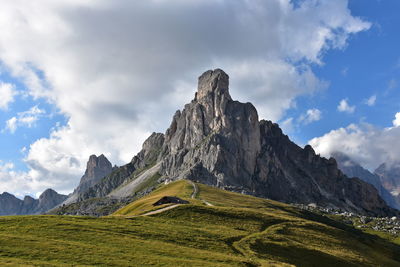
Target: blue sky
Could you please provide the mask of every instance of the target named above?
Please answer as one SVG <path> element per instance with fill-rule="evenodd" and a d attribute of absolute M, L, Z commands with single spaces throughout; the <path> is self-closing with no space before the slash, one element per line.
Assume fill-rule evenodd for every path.
<path fill-rule="evenodd" d="M 400 93 L 399 89 L 400 67 L 400 36 L 399 32 L 400 18 L 398 14 L 400 7 L 400 1 L 371 1 L 353 0 L 349 2 L 349 7 L 353 15 L 359 16 L 372 23 L 371 29 L 351 37 L 349 43 L 344 49 L 328 51 L 324 56 L 324 65 L 312 66 L 317 76 L 329 82 L 329 87 L 325 90 L 312 97 L 305 96 L 298 100 L 298 108 L 288 112 L 288 116 L 298 117 L 300 112 L 304 112 L 304 108 L 317 108 L 321 110 L 323 115 L 320 121 L 304 126 L 291 133 L 299 142 L 305 143 L 313 137 L 320 136 L 333 129 L 346 126 L 352 123 L 367 122 L 380 127 L 391 127 L 394 116 L 400 109 Z M 356 107 L 354 113 L 349 114 L 337 111 L 337 106 L 342 99 L 348 99 L 349 104 Z M 365 105 L 365 100 L 372 96 L 376 96 L 376 103 L 372 106 Z"/>
<path fill-rule="evenodd" d="M 196 78 L 205 70 L 218 67 L 223 68 L 231 77 L 231 93 L 235 99 L 254 103 L 261 117 L 279 122 L 287 134 L 300 145 L 310 142 L 319 154 L 326 156 L 336 150 L 345 152 L 371 170 L 382 162 L 396 159 L 400 150 L 392 144 L 400 134 L 397 123 L 392 123 L 400 109 L 400 37 L 398 33 L 400 2 L 393 0 L 384 1 L 372 0 L 308 0 L 292 2 L 288 0 L 246 1 L 186 0 L 125 2 L 121 0 L 58 1 L 42 0 L 40 7 L 19 0 L 4 4 L 0 13 L 0 56 L 0 84 L 13 85 L 13 100 L 0 110 L 0 192 L 7 191 L 21 196 L 27 194 L 36 196 L 49 186 L 63 193 L 71 192 L 78 182 L 90 154 L 104 153 L 114 164 L 125 164 L 139 151 L 143 141 L 153 131 L 165 132 L 174 112 L 192 99 L 196 88 Z"/>

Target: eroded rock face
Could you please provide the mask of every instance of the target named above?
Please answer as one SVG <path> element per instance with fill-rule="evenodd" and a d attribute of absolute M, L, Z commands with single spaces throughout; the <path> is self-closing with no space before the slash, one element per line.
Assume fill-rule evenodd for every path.
<path fill-rule="evenodd" d="M 304 203 L 315 203 L 320 206 L 341 208 L 361 213 L 373 214 L 383 216 L 394 211 L 381 199 L 375 188 L 371 185 L 362 181 L 357 178 L 347 178 L 338 168 L 335 158 L 326 159 L 316 155 L 311 146 L 307 145 L 304 149 L 291 142 L 289 138 L 283 134 L 278 125 L 268 121 L 261 121 L 260 124 L 262 143 L 262 151 L 258 157 L 257 168 L 254 178 L 257 184 L 254 188 L 256 196 L 264 196 L 273 199 L 285 202 Z"/>
<path fill-rule="evenodd" d="M 257 155 L 260 150 L 260 135 L 257 110 L 249 103 L 243 104 L 232 100 L 229 94 L 229 77 L 221 70 L 208 71 L 199 77 L 198 91 L 195 98 L 191 103 L 186 105 L 182 112 L 177 111 L 170 126 L 165 135 L 165 142 L 163 148 L 162 174 L 173 179 L 187 178 L 218 186 L 231 185 L 241 187 L 249 184 L 252 174 L 254 173 Z"/>
<path fill-rule="evenodd" d="M 233 101 L 229 93 L 229 77 L 222 70 L 206 71 L 199 79 L 198 90 L 193 101 L 185 106 L 183 110 L 175 113 L 170 127 L 166 132 L 163 145 L 158 160 L 162 162 L 161 174 L 171 180 L 180 179 L 189 179 L 227 189 L 269 198 L 285 202 L 308 203 L 316 203 L 322 206 L 329 206 L 347 209 L 361 213 L 368 213 L 376 215 L 384 215 L 393 211 L 381 198 L 374 187 L 356 178 L 349 179 L 339 170 L 335 159 L 326 159 L 316 155 L 311 146 L 307 146 L 303 149 L 292 142 L 282 132 L 278 125 L 268 121 L 259 121 L 256 109 L 252 104 Z"/>
<path fill-rule="evenodd" d="M 307 204 L 314 203 L 320 206 L 330 206 L 364 214 L 381 216 L 395 214 L 396 211 L 387 206 L 373 186 L 364 182 L 357 178 L 348 178 L 339 170 L 335 159 L 326 159 L 316 155 L 311 146 L 302 148 L 290 141 L 277 124 L 267 121 L 259 121 L 257 111 L 252 104 L 233 101 L 229 93 L 229 76 L 220 69 L 207 71 L 199 77 L 198 88 L 195 98 L 180 111 L 176 112 L 165 134 L 153 133 L 146 141 L 141 152 L 126 165 L 114 171 L 81 195 L 81 199 L 87 199 L 91 197 L 104 197 L 114 189 L 127 183 L 137 173 L 152 166 L 160 166 L 158 171 L 162 180 L 189 179 L 217 187 L 281 201 Z"/>
<path fill-rule="evenodd" d="M 97 183 L 103 178 L 108 175 L 112 172 L 112 165 L 104 155 L 100 155 L 98 158 L 96 155 L 91 155 L 87 163 L 87 167 L 85 173 L 81 179 L 79 186 L 76 188 L 75 192 L 79 194 L 80 193 L 85 191 L 96 184 Z"/>

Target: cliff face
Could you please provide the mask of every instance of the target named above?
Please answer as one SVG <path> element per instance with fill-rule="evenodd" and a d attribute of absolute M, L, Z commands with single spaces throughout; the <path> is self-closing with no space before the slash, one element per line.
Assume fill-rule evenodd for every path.
<path fill-rule="evenodd" d="M 35 199 L 29 196 L 25 196 L 24 200 L 18 199 L 13 195 L 6 192 L 0 195 L 0 216 L 5 215 L 22 215 L 39 214 L 43 214 L 57 205 L 63 202 L 67 197 L 67 196 L 59 194 L 52 189 L 48 189 L 40 195 L 39 199 Z"/>
<path fill-rule="evenodd" d="M 181 111 L 177 111 L 169 128 L 166 132 L 163 147 L 158 160 L 162 162 L 160 173 L 170 179 L 189 179 L 223 188 L 247 193 L 286 202 L 307 203 L 315 203 L 319 205 L 337 207 L 364 213 L 383 215 L 391 210 L 381 198 L 374 187 L 356 178 L 349 179 L 339 170 L 335 160 L 322 158 L 316 155 L 311 147 L 307 146 L 303 149 L 292 142 L 282 132 L 278 125 L 268 121 L 259 121 L 257 112 L 252 104 L 233 101 L 229 93 L 229 77 L 222 70 L 208 71 L 199 77 L 198 91 L 193 101 Z"/>
<path fill-rule="evenodd" d="M 80 193 L 85 191 L 96 184 L 97 183 L 103 178 L 112 172 L 112 165 L 104 155 L 100 155 L 98 158 L 96 155 L 91 155 L 87 163 L 87 167 L 85 173 L 81 179 L 79 186 L 77 187 L 75 191 L 76 193 Z"/>
<path fill-rule="evenodd" d="M 141 171 L 150 168 L 152 172 L 157 171 L 161 177 L 159 181 L 167 180 L 188 179 L 230 190 L 286 202 L 308 203 L 316 203 L 317 205 L 335 207 L 370 215 L 387 215 L 396 213 L 382 199 L 374 187 L 356 178 L 348 178 L 339 170 L 335 159 L 325 159 L 315 154 L 310 145 L 303 149 L 292 142 L 282 132 L 278 125 L 268 121 L 260 121 L 255 107 L 249 103 L 241 103 L 232 99 L 229 93 L 229 76 L 221 70 L 208 71 L 199 77 L 198 88 L 195 98 L 180 111 L 176 112 L 165 134 L 155 133 L 146 140 L 140 153 L 128 164 L 114 171 L 94 186 L 80 194 L 80 200 L 107 196 L 114 189 L 129 184 L 130 191 L 143 186 L 138 181 L 130 182 L 135 179 L 145 181 L 144 176 L 134 176 Z"/>
<path fill-rule="evenodd" d="M 222 70 L 205 72 L 199 79 L 198 91 L 193 101 L 184 108 L 182 112 L 177 111 L 172 121 L 170 128 L 166 131 L 162 154 L 164 155 L 161 170 L 162 174 L 173 179 L 186 178 L 195 180 L 221 187 L 226 186 L 247 187 L 251 186 L 251 179 L 256 167 L 256 160 L 261 148 L 260 131 L 257 112 L 251 103 L 243 104 L 232 100 L 228 92 L 229 78 Z"/>

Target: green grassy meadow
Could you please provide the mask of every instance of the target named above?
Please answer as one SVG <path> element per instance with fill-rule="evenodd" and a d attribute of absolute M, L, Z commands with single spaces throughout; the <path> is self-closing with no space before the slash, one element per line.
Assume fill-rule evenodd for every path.
<path fill-rule="evenodd" d="M 114 216 L 100 218 L 68 216 L 20 216 L 0 217 L 0 266 L 400 266 L 400 247 L 386 238 L 362 232 L 333 220 L 277 202 L 225 191 L 199 184 L 199 191 L 195 199 L 190 199 L 193 187 L 186 181 L 179 181 L 165 186 L 117 211 Z M 135 216 L 154 209 L 151 204 L 164 195 L 175 195 L 191 201 L 190 205 L 181 205 L 173 209 L 151 216 Z M 215 206 L 208 206 L 202 201 L 206 201 Z"/>

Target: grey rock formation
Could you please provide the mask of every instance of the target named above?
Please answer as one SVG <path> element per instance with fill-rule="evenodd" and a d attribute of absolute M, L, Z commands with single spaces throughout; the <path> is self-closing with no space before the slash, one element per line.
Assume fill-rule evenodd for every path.
<path fill-rule="evenodd" d="M 49 210 L 53 208 L 63 202 L 67 197 L 66 195 L 62 195 L 51 189 L 47 189 L 39 196 L 37 209 L 37 213 L 43 214 L 47 212 Z"/>
<path fill-rule="evenodd" d="M 109 196 L 113 190 L 122 191 L 121 187 L 128 186 L 145 171 L 156 167 L 161 178 L 157 181 L 168 180 L 189 179 L 221 188 L 290 203 L 315 204 L 324 207 L 339 208 L 363 214 L 378 216 L 397 214 L 395 210 L 387 206 L 373 186 L 357 178 L 348 178 L 339 170 L 335 158 L 326 159 L 316 155 L 311 146 L 307 146 L 303 149 L 292 142 L 282 132 L 277 124 L 265 120 L 259 121 L 257 111 L 252 104 L 233 101 L 229 93 L 229 76 L 221 70 L 208 71 L 199 77 L 198 88 L 195 98 L 180 111 L 176 111 L 170 126 L 165 134 L 153 133 L 144 144 L 141 152 L 128 164 L 114 171 L 79 196 L 79 200 L 83 201 L 91 198 Z M 144 179 L 133 188 L 129 188 L 132 192 L 137 191 L 149 181 Z"/>
<path fill-rule="evenodd" d="M 285 202 L 306 203 L 316 203 L 320 206 L 329 206 L 378 215 L 385 215 L 394 211 L 383 201 L 374 187 L 356 178 L 349 179 L 338 169 L 336 161 L 332 158 L 328 160 L 315 154 L 311 147 L 307 146 L 303 149 L 292 142 L 282 132 L 278 125 L 268 121 L 259 121 L 257 112 L 252 104 L 233 101 L 229 93 L 229 77 L 222 70 L 206 71 L 199 79 L 198 90 L 193 101 L 185 106 L 183 110 L 176 112 L 170 127 L 166 132 L 163 147 L 158 158 L 162 163 L 161 174 L 171 180 L 180 179 L 190 179 L 222 188 L 242 192 Z"/>
<path fill-rule="evenodd" d="M 91 155 L 87 163 L 87 167 L 85 173 L 81 179 L 79 186 L 76 188 L 75 192 L 79 194 L 80 193 L 85 191 L 96 184 L 103 178 L 111 173 L 113 168 L 112 165 L 104 155 L 103 154 L 98 157 L 95 155 Z"/>
<path fill-rule="evenodd" d="M 44 214 L 49 210 L 53 208 L 64 201 L 67 197 L 67 196 L 59 194 L 52 189 L 48 189 L 40 195 L 39 199 L 35 199 L 29 196 L 25 196 L 24 200 L 18 199 L 13 195 L 8 193 L 4 193 L 0 195 L 0 215 L 21 215 L 40 214 Z"/>
<path fill-rule="evenodd" d="M 15 215 L 19 214 L 20 210 L 21 210 L 22 200 L 21 200 L 17 198 L 13 195 L 6 192 L 5 192 L 0 195 L 0 215 Z"/>
<path fill-rule="evenodd" d="M 337 160 L 339 168 L 343 173 L 349 177 L 357 177 L 370 184 L 374 186 L 378 191 L 381 197 L 385 200 L 387 204 L 394 208 L 399 209 L 400 206 L 396 199 L 382 186 L 380 178 L 377 174 L 374 174 L 364 168 L 359 164 L 343 153 L 339 152 L 336 152 L 331 155 Z"/>
<path fill-rule="evenodd" d="M 164 142 L 164 135 L 159 133 L 153 133 L 144 143 L 141 150 L 131 161 L 131 162 L 119 168 L 115 169 L 108 175 L 102 179 L 96 184 L 85 191 L 80 193 L 77 200 L 80 201 L 95 197 L 98 198 L 105 197 L 111 194 L 113 190 L 124 185 L 129 186 L 129 182 L 134 182 L 134 178 L 139 178 L 139 174 L 156 165 L 157 159 L 161 152 L 162 146 Z M 130 189 L 131 194 L 137 192 L 134 187 Z M 143 183 L 147 182 L 147 180 L 153 177 L 147 177 L 143 179 Z M 124 198 L 130 196 L 125 192 L 122 197 Z M 137 186 L 140 187 L 142 183 L 138 183 Z M 118 197 L 112 194 L 111 197 Z"/>
<path fill-rule="evenodd" d="M 253 105 L 249 103 L 243 104 L 232 100 L 228 90 L 229 78 L 222 70 L 206 71 L 199 79 L 198 90 L 195 98 L 191 103 L 186 105 L 182 112 L 177 111 L 170 126 L 165 135 L 165 140 L 162 151 L 162 155 L 159 159 L 163 161 L 161 174 L 172 179 L 187 178 L 204 182 L 221 187 L 225 186 L 250 187 L 252 179 L 256 166 L 256 160 L 261 148 L 260 130 L 257 112 Z"/>

